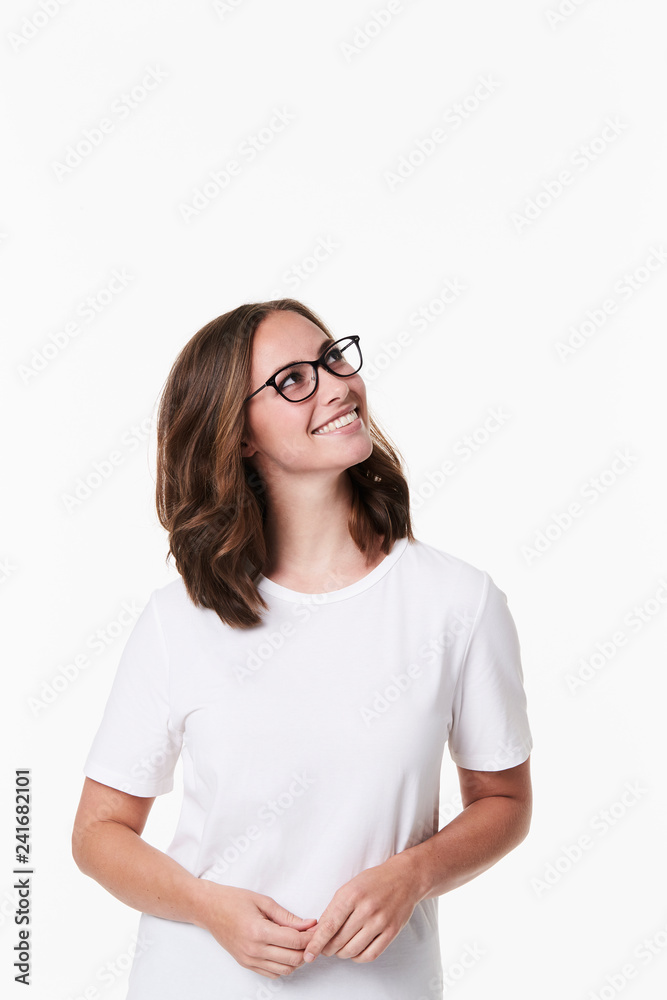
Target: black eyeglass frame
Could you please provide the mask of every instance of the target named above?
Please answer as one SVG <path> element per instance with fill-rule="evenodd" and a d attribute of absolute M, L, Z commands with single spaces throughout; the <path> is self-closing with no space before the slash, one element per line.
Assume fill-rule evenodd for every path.
<path fill-rule="evenodd" d="M 318 367 L 322 367 L 328 372 L 340 378 L 345 378 L 358 373 L 363 365 L 363 357 L 359 343 L 360 335 L 349 335 L 330 342 L 319 358 L 313 361 L 305 361 L 295 362 L 285 366 L 275 373 L 259 388 L 245 398 L 244 403 L 254 396 L 264 388 L 271 386 L 287 401 L 297 403 L 309 398 L 316 392 L 319 383 L 318 376 Z M 298 364 L 309 364 L 313 367 L 315 374 L 315 386 L 308 395 L 296 400 L 285 396 L 275 383 L 280 373 Z M 360 364 L 356 371 L 344 374 L 334 371 L 325 363 L 325 359 L 335 345 L 352 340 L 356 344 L 360 359 Z"/>

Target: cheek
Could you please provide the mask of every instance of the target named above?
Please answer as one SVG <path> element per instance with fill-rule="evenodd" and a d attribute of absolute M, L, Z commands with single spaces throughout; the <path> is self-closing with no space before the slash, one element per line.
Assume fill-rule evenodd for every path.
<path fill-rule="evenodd" d="M 310 440 L 309 429 L 309 420 L 307 415 L 297 413 L 293 416 L 282 414 L 279 422 L 277 416 L 266 422 L 262 432 L 261 440 L 264 444 L 264 449 L 269 456 L 279 464 L 288 467 L 292 466 L 301 457 L 309 453 Z"/>
<path fill-rule="evenodd" d="M 356 374 L 349 379 L 351 389 L 361 400 L 365 407 L 366 401 L 366 385 L 360 374 Z"/>
<path fill-rule="evenodd" d="M 367 405 L 366 385 L 361 376 L 357 374 L 349 379 L 351 391 L 360 399 L 360 407 L 362 411 L 367 414 L 368 410 Z"/>

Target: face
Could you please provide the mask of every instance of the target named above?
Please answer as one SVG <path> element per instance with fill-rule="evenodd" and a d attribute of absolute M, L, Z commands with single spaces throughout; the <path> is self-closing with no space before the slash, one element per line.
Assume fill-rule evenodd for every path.
<path fill-rule="evenodd" d="M 245 423 L 242 454 L 269 484 L 278 477 L 293 475 L 336 474 L 368 458 L 373 449 L 369 431 L 365 385 L 359 373 L 346 377 L 338 377 L 318 367 L 318 389 L 307 399 L 297 402 L 287 401 L 269 385 L 245 403 Z M 250 391 L 254 391 L 281 367 L 296 361 L 310 361 L 320 357 L 326 336 L 320 328 L 298 313 L 284 311 L 273 313 L 261 322 L 254 335 Z M 318 434 L 312 432 L 353 407 L 357 408 L 358 418 L 340 429 Z"/>

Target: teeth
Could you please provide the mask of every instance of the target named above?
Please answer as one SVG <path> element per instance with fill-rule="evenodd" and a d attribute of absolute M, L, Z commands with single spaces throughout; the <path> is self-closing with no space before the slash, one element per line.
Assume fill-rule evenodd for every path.
<path fill-rule="evenodd" d="M 322 434 L 330 432 L 332 430 L 342 427 L 358 418 L 358 414 L 356 409 L 349 413 L 312 432 L 315 434 Z"/>

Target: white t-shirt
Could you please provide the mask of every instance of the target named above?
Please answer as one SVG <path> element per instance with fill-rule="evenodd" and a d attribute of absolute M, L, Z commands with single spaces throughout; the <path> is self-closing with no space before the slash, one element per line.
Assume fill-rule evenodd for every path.
<path fill-rule="evenodd" d="M 271 607 L 262 624 L 246 631 L 223 624 L 214 611 L 194 606 L 180 578 L 153 591 L 125 645 L 101 723 L 84 766 L 84 773 L 97 781 L 138 796 L 157 796 L 171 791 L 176 760 L 182 755 L 184 796 L 177 828 L 166 852 L 195 876 L 264 893 L 300 917 L 318 919 L 338 888 L 361 872 L 438 832 L 440 771 L 446 741 L 453 761 L 464 768 L 495 771 L 526 761 L 532 748 L 517 633 L 504 594 L 485 571 L 422 542 L 402 538 L 375 569 L 352 585 L 321 595 L 300 594 L 261 576 L 256 584 Z M 436 1000 L 442 995 L 437 896 L 418 903 L 409 922 L 381 955 L 369 964 L 324 955 L 273 981 L 241 967 L 206 929 L 142 913 L 127 1000 L 257 1000 L 275 995 L 313 1000 Z"/>

